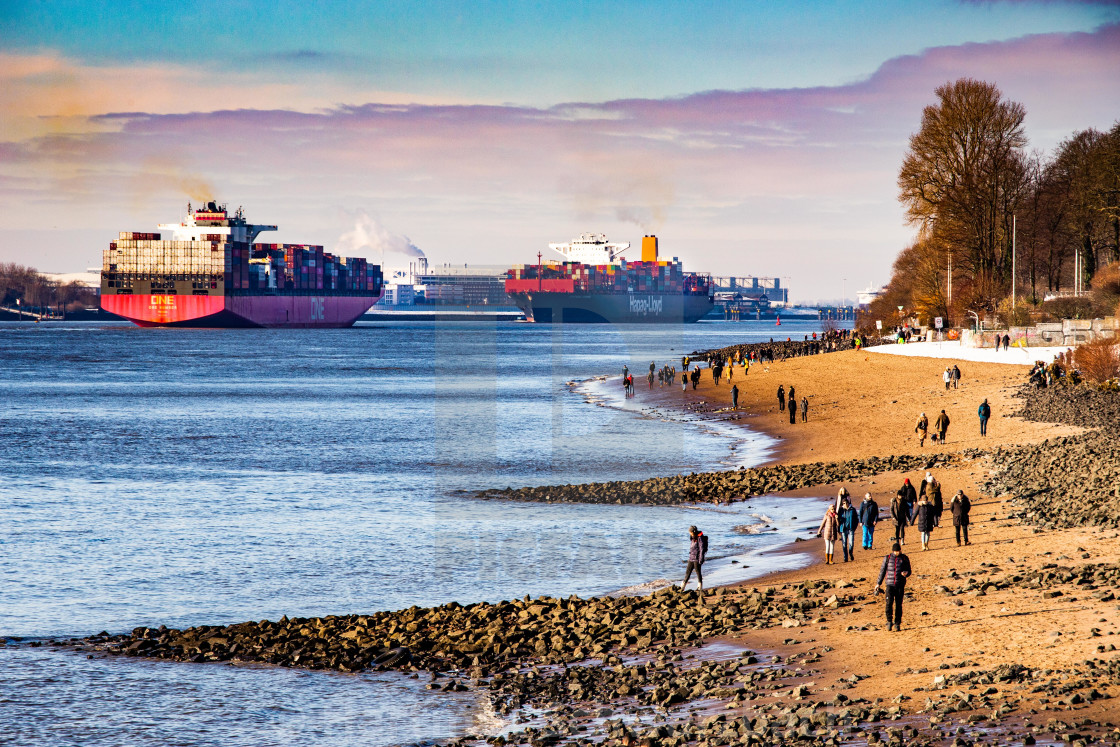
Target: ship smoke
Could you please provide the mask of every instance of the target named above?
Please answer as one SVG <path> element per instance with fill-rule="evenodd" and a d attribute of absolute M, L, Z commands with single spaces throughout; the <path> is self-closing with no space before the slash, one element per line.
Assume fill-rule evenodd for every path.
<path fill-rule="evenodd" d="M 336 253 L 345 256 L 367 256 L 371 252 L 379 252 L 383 258 L 387 255 L 396 255 L 411 259 L 425 257 L 424 253 L 405 235 L 394 233 L 363 212 L 356 220 L 353 229 L 341 235 L 336 244 Z"/>
<path fill-rule="evenodd" d="M 571 195 L 579 218 L 587 220 L 599 219 L 605 214 L 612 214 L 617 221 L 637 225 L 646 233 L 658 233 L 666 221 L 675 197 L 673 185 L 657 168 L 649 165 L 595 163 L 594 177 L 585 174 L 561 181 L 559 189 Z"/>

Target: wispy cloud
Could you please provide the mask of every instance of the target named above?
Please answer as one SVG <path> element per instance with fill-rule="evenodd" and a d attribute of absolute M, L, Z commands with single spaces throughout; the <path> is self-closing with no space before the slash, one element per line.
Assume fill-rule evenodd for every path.
<path fill-rule="evenodd" d="M 710 91 L 674 98 L 562 103 L 551 107 L 427 104 L 379 99 L 363 105 L 334 105 L 314 96 L 286 100 L 289 91 L 233 81 L 207 93 L 176 69 L 124 69 L 112 74 L 135 85 L 139 95 L 116 94 L 103 69 L 84 69 L 50 55 L 11 60 L 4 73 L 23 93 L 0 92 L 0 103 L 13 102 L 41 131 L 0 145 L 6 175 L 22 184 L 38 206 L 55 202 L 79 224 L 91 214 L 73 206 L 105 204 L 115 195 L 145 192 L 135 219 L 158 220 L 153 202 L 180 198 L 174 182 L 181 173 L 208 180 L 227 198 L 253 206 L 253 214 L 284 215 L 299 238 L 324 242 L 353 228 L 353 223 L 322 225 L 343 210 L 370 209 L 438 258 L 441 251 L 481 261 L 522 261 L 533 246 L 591 227 L 630 236 L 638 230 L 663 232 L 669 252 L 721 270 L 764 274 L 815 273 L 822 287 L 837 277 L 881 279 L 908 235 L 895 196 L 895 176 L 907 142 L 938 85 L 963 75 L 993 81 L 1008 98 L 1024 102 L 1034 146 L 1049 147 L 1077 128 L 1111 126 L 1120 97 L 1120 25 L 1089 33 L 1038 35 L 1007 42 L 944 47 L 890 60 L 867 79 L 843 86 L 772 90 Z M 43 97 L 60 86 L 60 74 L 71 88 L 94 83 L 79 107 L 51 107 Z M 11 225 L 19 188 L 0 210 L 0 225 Z M 53 128 L 45 128 L 43 115 L 60 118 Z M 153 88 L 140 84 L 143 76 L 154 76 Z M 54 187 L 45 203 L 43 184 Z"/>

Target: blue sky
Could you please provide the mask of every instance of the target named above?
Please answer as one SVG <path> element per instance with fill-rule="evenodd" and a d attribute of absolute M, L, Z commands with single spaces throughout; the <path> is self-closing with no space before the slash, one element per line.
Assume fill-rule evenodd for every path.
<path fill-rule="evenodd" d="M 197 64 L 214 73 L 252 70 L 266 76 L 336 75 L 378 89 L 399 90 L 458 100 L 465 94 L 483 101 L 544 105 L 566 101 L 675 96 L 712 89 L 778 88 L 844 84 L 871 74 L 885 60 L 931 47 L 1016 38 L 1031 34 L 1090 30 L 1103 23 L 1120 19 L 1120 8 L 1106 3 L 1022 2 L 711 2 L 699 4 L 676 2 L 387 2 L 369 3 L 307 2 L 70 2 L 5 3 L 3 43 L 8 50 L 56 50 L 91 64 L 152 61 Z"/>
<path fill-rule="evenodd" d="M 693 270 L 788 277 L 795 300 L 835 299 L 842 277 L 849 291 L 888 279 L 893 258 L 915 236 L 897 201 L 896 177 L 907 143 L 937 85 L 964 76 L 990 81 L 1025 107 L 1031 147 L 1047 151 L 1080 128 L 1110 128 L 1120 114 L 1120 4 L 1113 2 L 676 3 L 662 2 L 562 3 L 258 3 L 80 2 L 4 2 L 0 23 L 0 261 L 21 261 L 48 271 L 70 271 L 97 264 L 104 244 L 119 230 L 145 230 L 178 217 L 186 200 L 209 196 L 244 205 L 251 219 L 281 224 L 278 240 L 340 245 L 357 224 L 377 224 L 373 235 L 409 239 L 437 261 L 509 264 L 528 261 L 541 247 L 591 229 L 632 243 L 651 230 Z"/>

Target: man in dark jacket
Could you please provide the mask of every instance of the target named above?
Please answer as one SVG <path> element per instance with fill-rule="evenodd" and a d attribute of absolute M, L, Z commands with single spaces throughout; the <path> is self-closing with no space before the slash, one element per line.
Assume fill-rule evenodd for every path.
<path fill-rule="evenodd" d="M 884 558 L 875 588 L 876 595 L 886 582 L 886 616 L 889 630 L 901 631 L 902 607 L 906 581 L 911 573 L 911 567 L 909 559 L 906 555 L 902 554 L 900 545 L 896 542 L 892 546 L 891 553 Z"/>
<path fill-rule="evenodd" d="M 981 436 L 986 436 L 986 430 L 988 421 L 991 415 L 991 409 L 987 399 L 984 399 L 978 410 L 978 415 L 980 422 L 980 432 Z"/>
<path fill-rule="evenodd" d="M 780 412 L 785 410 L 785 392 L 784 385 L 779 385 L 777 392 L 777 398 Z"/>
<path fill-rule="evenodd" d="M 689 527 L 690 542 L 689 559 L 686 568 L 686 574 L 682 586 L 682 590 L 686 587 L 693 571 L 695 570 L 698 584 L 698 588 L 702 595 L 703 590 L 702 567 L 706 554 L 707 544 L 706 539 L 696 526 Z"/>
<path fill-rule="evenodd" d="M 952 512 L 957 545 L 960 546 L 963 532 L 964 544 L 969 545 L 968 533 L 970 505 L 970 499 L 964 494 L 962 490 L 958 490 L 952 499 L 950 505 L 951 514 Z"/>
<path fill-rule="evenodd" d="M 878 520 L 879 507 L 869 492 L 865 494 L 864 499 L 859 508 L 859 520 L 863 527 L 863 549 L 873 549 L 873 538 L 875 526 Z"/>

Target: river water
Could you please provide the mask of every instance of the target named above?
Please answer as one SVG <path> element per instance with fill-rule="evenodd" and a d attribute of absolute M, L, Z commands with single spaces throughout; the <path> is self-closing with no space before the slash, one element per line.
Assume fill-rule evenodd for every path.
<path fill-rule="evenodd" d="M 280 745 L 406 744 L 492 729 L 474 693 L 434 694 L 401 674 L 343 674 L 271 668 L 95 658 L 26 645 L 27 639 L 128 631 L 135 626 L 185 626 L 357 612 L 540 595 L 595 595 L 679 575 L 687 552 L 686 526 L 700 524 L 712 538 L 712 580 L 729 580 L 775 567 L 764 552 L 809 526 L 795 502 L 762 498 L 730 508 L 545 505 L 474 501 L 458 490 L 636 478 L 759 463 L 772 445 L 764 436 L 703 426 L 684 417 L 644 417 L 640 392 L 628 402 L 576 381 L 674 360 L 692 350 L 775 337 L 773 323 L 704 322 L 686 327 L 398 322 L 335 330 L 145 330 L 127 324 L 0 323 L 0 638 L 0 742 L 40 745 Z M 782 322 L 782 338 L 819 331 L 816 323 Z"/>

